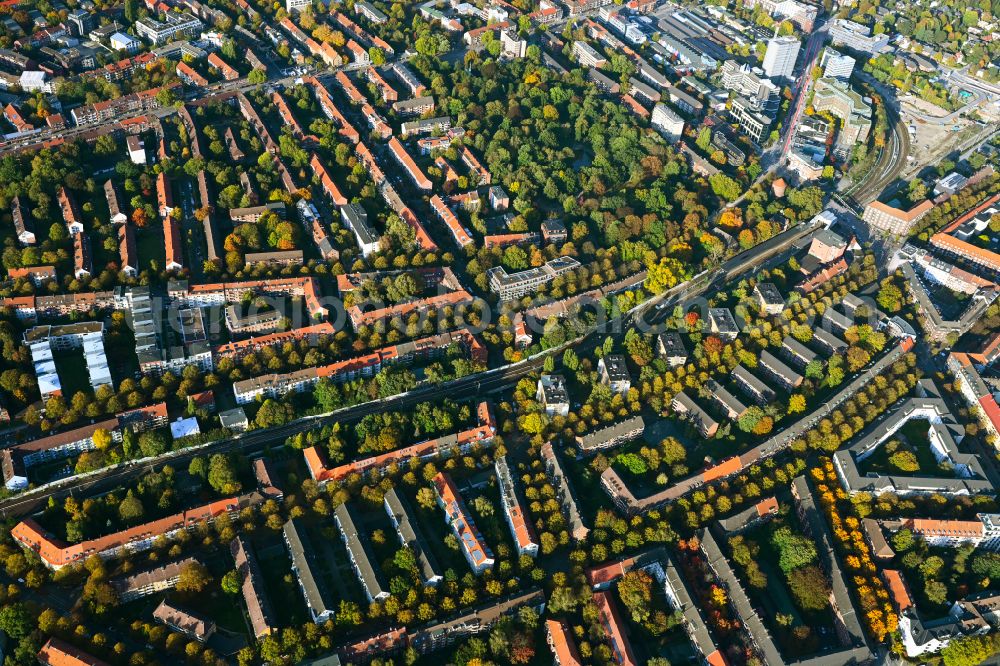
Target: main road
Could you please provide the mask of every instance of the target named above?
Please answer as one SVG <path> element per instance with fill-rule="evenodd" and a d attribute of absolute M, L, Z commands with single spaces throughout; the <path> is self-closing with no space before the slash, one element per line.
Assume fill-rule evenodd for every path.
<path fill-rule="evenodd" d="M 0 501 L 0 516 L 8 520 L 43 510 L 50 498 L 58 500 L 70 495 L 105 492 L 144 473 L 164 466 L 185 467 L 195 456 L 234 452 L 251 455 L 282 444 L 288 437 L 316 428 L 337 423 L 351 424 L 371 414 L 410 408 L 421 402 L 455 396 L 479 396 L 511 388 L 522 378 L 542 369 L 546 357 L 561 355 L 565 349 L 574 348 L 582 355 L 592 351 L 608 335 L 619 337 L 633 324 L 653 331 L 668 315 L 673 305 L 684 303 L 701 296 L 721 282 L 735 279 L 782 255 L 815 232 L 816 225 L 804 222 L 663 293 L 647 300 L 635 308 L 594 327 L 579 337 L 520 362 L 439 384 L 421 386 L 406 393 L 337 410 L 328 414 L 302 418 L 285 425 L 252 431 L 226 439 L 168 453 L 158 457 L 124 463 L 110 468 L 68 478 Z M 652 310 L 649 322 L 645 316 Z"/>

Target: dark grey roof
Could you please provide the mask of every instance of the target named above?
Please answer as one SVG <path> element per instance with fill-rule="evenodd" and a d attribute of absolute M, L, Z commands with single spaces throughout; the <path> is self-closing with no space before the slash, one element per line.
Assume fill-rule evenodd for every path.
<path fill-rule="evenodd" d="M 325 613 L 333 613 L 335 608 L 335 601 L 319 573 L 311 543 L 301 520 L 296 518 L 286 522 L 283 528 L 284 538 L 292 560 L 292 567 L 297 577 L 304 596 L 308 605 L 317 616 Z"/>
<path fill-rule="evenodd" d="M 782 346 L 786 351 L 789 357 L 794 361 L 804 366 L 811 362 L 817 358 L 817 354 L 794 338 L 790 336 L 786 336 L 782 342 Z"/>
<path fill-rule="evenodd" d="M 440 622 L 425 625 L 408 634 L 409 643 L 419 651 L 426 645 L 435 645 L 442 641 L 450 641 L 460 637 L 479 633 L 486 630 L 502 617 L 524 606 L 543 608 L 545 604 L 545 594 L 540 590 L 534 589 L 521 594 L 516 594 L 493 604 L 480 606 L 469 611 Z"/>
<path fill-rule="evenodd" d="M 848 348 L 848 344 L 838 336 L 821 327 L 813 329 L 813 339 L 829 349 L 835 351 L 843 350 Z"/>
<path fill-rule="evenodd" d="M 624 439 L 633 439 L 641 435 L 645 427 L 643 416 L 638 415 L 591 432 L 577 438 L 579 448 L 584 452 L 601 448 L 610 442 L 620 443 Z"/>
<path fill-rule="evenodd" d="M 551 443 L 548 442 L 542 445 L 541 454 L 546 463 L 546 471 L 555 486 L 566 516 L 570 526 L 570 532 L 574 539 L 583 540 L 590 531 L 584 524 L 580 514 L 573 490 L 565 473 L 562 469 Z"/>
<path fill-rule="evenodd" d="M 685 392 L 683 390 L 674 395 L 673 401 L 680 405 L 689 419 L 693 422 L 696 427 L 704 431 L 708 431 L 719 424 Z"/>
<path fill-rule="evenodd" d="M 723 333 L 739 333 L 739 327 L 731 311 L 726 308 L 710 308 L 709 313 L 710 320 L 719 331 Z"/>
<path fill-rule="evenodd" d="M 368 596 L 373 600 L 387 596 L 388 592 L 383 583 L 381 573 L 376 568 L 368 540 L 362 536 L 358 530 L 353 509 L 346 502 L 335 508 L 335 521 L 341 533 L 358 577 Z"/>
<path fill-rule="evenodd" d="M 909 398 L 887 417 L 868 430 L 849 447 L 834 453 L 834 464 L 847 492 L 875 492 L 892 491 L 903 494 L 913 493 L 976 494 L 993 492 L 994 488 L 976 455 L 959 452 L 958 442 L 964 434 L 964 428 L 954 420 L 945 401 L 939 397 L 933 384 L 930 388 L 920 387 L 923 395 Z M 862 474 L 858 464 L 871 454 L 908 421 L 917 418 L 928 418 L 935 439 L 943 451 L 943 455 L 955 468 L 955 477 L 881 475 L 874 473 Z"/>
<path fill-rule="evenodd" d="M 732 376 L 744 390 L 751 394 L 757 399 L 764 401 L 769 401 L 774 399 L 775 395 L 773 390 L 743 366 L 739 365 L 731 372 Z"/>
<path fill-rule="evenodd" d="M 803 381 L 802 376 L 793 370 L 787 365 L 767 350 L 762 350 L 760 356 L 760 364 L 781 380 L 788 386 L 795 386 Z"/>
<path fill-rule="evenodd" d="M 708 381 L 705 386 L 707 390 L 711 393 L 712 398 L 727 412 L 727 418 L 737 418 L 747 410 L 747 406 L 745 405 L 723 386 L 713 379 Z"/>
<path fill-rule="evenodd" d="M 662 351 L 661 353 L 667 358 L 681 356 L 686 358 L 688 354 L 684 344 L 683 339 L 679 333 L 673 332 L 659 334 L 659 346 Z"/>
<path fill-rule="evenodd" d="M 763 282 L 757 284 L 755 288 L 756 293 L 760 296 L 767 305 L 784 305 L 784 299 L 777 287 L 772 282 Z"/>

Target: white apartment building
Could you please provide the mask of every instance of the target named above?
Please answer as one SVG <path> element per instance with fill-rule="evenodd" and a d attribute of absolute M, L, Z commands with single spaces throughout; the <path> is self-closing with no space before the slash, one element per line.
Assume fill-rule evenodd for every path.
<path fill-rule="evenodd" d="M 600 70 L 608 61 L 588 44 L 581 41 L 575 41 L 573 47 L 573 53 L 582 67 L 594 67 Z"/>
<path fill-rule="evenodd" d="M 147 39 L 155 45 L 160 45 L 181 37 L 197 35 L 201 33 L 203 26 L 202 22 L 196 17 L 188 12 L 176 13 L 171 12 L 166 15 L 163 21 L 148 17 L 140 19 L 135 23 L 135 29 L 138 35 Z"/>
<path fill-rule="evenodd" d="M 91 385 L 95 391 L 100 387 L 106 385 L 114 387 L 103 343 L 103 324 L 99 322 L 86 322 L 61 326 L 38 326 L 24 332 L 24 340 L 30 351 L 42 399 L 63 393 L 52 350 L 83 349 Z"/>
<path fill-rule="evenodd" d="M 669 107 L 662 103 L 657 103 L 654 107 L 651 117 L 651 122 L 652 126 L 663 134 L 669 141 L 674 142 L 678 140 L 682 137 L 685 123 L 683 118 Z"/>
<path fill-rule="evenodd" d="M 844 19 L 835 19 L 828 29 L 833 45 L 842 45 L 856 51 L 876 55 L 888 46 L 890 38 L 887 34 L 872 35 L 869 27 Z"/>

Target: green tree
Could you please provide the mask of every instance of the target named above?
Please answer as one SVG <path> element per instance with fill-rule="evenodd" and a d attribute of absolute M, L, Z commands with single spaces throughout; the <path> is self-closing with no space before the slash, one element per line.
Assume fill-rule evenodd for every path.
<path fill-rule="evenodd" d="M 724 173 L 720 172 L 710 176 L 709 182 L 714 193 L 725 201 L 734 201 L 740 196 L 742 189 L 739 182 Z"/>
<path fill-rule="evenodd" d="M 161 455 L 169 449 L 169 441 L 168 436 L 163 429 L 158 429 L 144 432 L 138 437 L 138 446 L 144 457 L 153 457 Z"/>
<path fill-rule="evenodd" d="M 211 581 L 211 576 L 207 568 L 201 562 L 196 561 L 186 565 L 181 569 L 176 589 L 180 592 L 196 594 L 201 592 L 208 586 Z"/>
<path fill-rule="evenodd" d="M 219 493 L 227 495 L 235 495 L 240 491 L 241 487 L 233 459 L 229 456 L 224 454 L 215 454 L 210 459 L 207 477 L 209 485 Z"/>
<path fill-rule="evenodd" d="M 144 508 L 142 503 L 133 493 L 130 489 L 128 494 L 119 504 L 118 508 L 121 519 L 127 523 L 137 523 L 144 515 Z"/>
<path fill-rule="evenodd" d="M 795 569 L 788 573 L 789 590 L 801 608 L 807 611 L 819 611 L 825 609 L 829 604 L 830 588 L 826 577 L 816 565 L 810 565 Z"/>
<path fill-rule="evenodd" d="M 29 634 L 34 627 L 34 623 L 31 614 L 23 603 L 16 602 L 0 608 L 0 629 L 15 640 L 20 640 Z"/>
<path fill-rule="evenodd" d="M 288 420 L 289 416 L 288 411 L 289 406 L 271 399 L 267 399 L 261 405 L 255 418 L 255 422 L 258 427 L 265 428 L 279 426 L 285 424 Z"/>
<path fill-rule="evenodd" d="M 911 451 L 904 449 L 900 449 L 890 455 L 889 460 L 890 465 L 899 471 L 909 473 L 916 472 L 919 468 L 919 463 L 915 454 Z"/>
<path fill-rule="evenodd" d="M 711 129 L 707 127 L 702 127 L 696 139 L 696 144 L 703 152 L 708 153 L 711 144 L 712 136 Z"/>
<path fill-rule="evenodd" d="M 787 574 L 794 570 L 805 566 L 817 560 L 817 551 L 814 543 L 804 535 L 794 532 L 786 525 L 775 530 L 771 537 L 771 542 L 779 552 L 779 567 Z"/>
<path fill-rule="evenodd" d="M 242 583 L 240 573 L 234 570 L 232 570 L 225 573 L 220 584 L 222 590 L 228 594 L 235 595 L 240 593 L 242 588 Z"/>

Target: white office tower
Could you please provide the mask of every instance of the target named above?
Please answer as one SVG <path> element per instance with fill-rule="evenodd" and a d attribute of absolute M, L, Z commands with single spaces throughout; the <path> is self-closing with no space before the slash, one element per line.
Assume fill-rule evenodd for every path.
<path fill-rule="evenodd" d="M 793 37 L 775 37 L 769 40 L 764 60 L 763 67 L 765 74 L 768 78 L 791 78 L 795 65 L 801 42 Z"/>
<path fill-rule="evenodd" d="M 848 80 L 853 72 L 856 62 L 853 57 L 843 54 L 828 46 L 824 52 L 819 65 L 823 68 L 823 76 L 843 80 Z"/>

